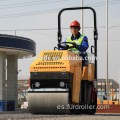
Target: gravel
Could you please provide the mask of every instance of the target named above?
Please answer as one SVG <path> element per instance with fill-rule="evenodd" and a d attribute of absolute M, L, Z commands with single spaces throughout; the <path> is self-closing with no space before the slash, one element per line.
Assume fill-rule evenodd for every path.
<path fill-rule="evenodd" d="M 66 115 L 68 114 L 62 115 L 51 115 L 45 114 L 47 115 L 43 114 L 45 115 L 41 114 L 35 114 L 33 115 L 28 112 L 24 112 L 19 111 L 15 112 L 1 112 L 0 115 L 0 120 L 120 120 L 120 114 L 103 114 L 87 115 L 82 115 L 84 114 L 78 115 Z"/>

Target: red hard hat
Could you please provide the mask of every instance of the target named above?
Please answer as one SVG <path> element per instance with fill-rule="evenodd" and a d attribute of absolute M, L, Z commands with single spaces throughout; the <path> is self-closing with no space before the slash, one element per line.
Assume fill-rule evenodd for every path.
<path fill-rule="evenodd" d="M 76 26 L 80 27 L 80 23 L 79 22 L 75 20 L 75 21 L 72 22 L 70 26 L 71 29 L 72 26 Z"/>

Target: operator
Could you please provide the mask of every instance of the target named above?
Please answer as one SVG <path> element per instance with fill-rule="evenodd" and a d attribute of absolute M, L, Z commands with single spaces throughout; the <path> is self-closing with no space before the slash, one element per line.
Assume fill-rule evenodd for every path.
<path fill-rule="evenodd" d="M 63 46 L 67 45 L 72 46 L 74 45 L 76 47 L 68 49 L 69 50 L 75 52 L 77 52 L 82 58 L 82 66 L 84 66 L 85 62 L 85 57 L 87 57 L 86 49 L 87 50 L 89 48 L 88 39 L 87 37 L 83 35 L 79 32 L 81 28 L 80 25 L 80 23 L 79 22 L 75 20 L 75 21 L 72 22 L 70 26 L 71 30 L 72 36 L 70 36 L 67 38 L 66 38 L 64 42 L 69 42 L 73 43 L 73 45 L 68 43 L 63 43 Z M 60 48 L 61 51 L 63 48 Z"/>

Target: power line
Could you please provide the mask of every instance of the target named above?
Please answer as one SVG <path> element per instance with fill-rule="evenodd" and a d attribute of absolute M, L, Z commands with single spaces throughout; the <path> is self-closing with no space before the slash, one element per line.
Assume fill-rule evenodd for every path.
<path fill-rule="evenodd" d="M 99 3 L 87 4 L 88 5 L 97 5 L 95 4 L 99 5 L 102 4 L 106 4 L 106 2 L 97 2 Z M 113 0 L 109 1 L 109 3 L 114 2 L 120 1 L 120 0 Z"/>
<path fill-rule="evenodd" d="M 4 15 L 0 16 L 0 18 L 6 18 L 15 17 L 26 16 L 39 14 L 43 14 L 47 13 L 58 12 L 58 10 L 62 9 L 60 7 L 59 9 L 55 9 L 43 11 L 39 11 L 31 12 L 24 13 L 16 14 Z M 104 4 L 102 5 L 90 6 L 93 7 L 102 6 L 106 4 Z M 114 4 L 118 4 L 116 3 L 111 3 Z M 78 6 L 73 6 L 76 7 Z M 119 1 L 118 3 L 120 3 Z M 98 4 L 97 2 L 96 4 Z M 92 5 L 94 5 L 93 3 Z M 112 1 L 111 0 L 111 2 L 112 2 Z"/>
<path fill-rule="evenodd" d="M 23 5 L 21 7 L 25 5 L 25 4 L 29 4 L 34 5 L 33 3 L 40 3 L 46 1 L 50 1 L 48 0 L 41 0 L 41 1 L 27 2 L 18 3 L 14 4 L 2 5 L 0 5 L 1 7 L 7 6 L 5 8 L 7 7 L 8 8 L 10 7 L 8 6 L 15 7 L 20 7 L 15 5 Z M 91 5 L 102 4 L 106 2 L 100 2 L 99 3 L 89 4 L 86 5 Z M 109 4 L 111 2 L 120 1 L 120 0 L 113 0 L 109 1 Z M 51 1 L 54 2 L 56 1 Z M 3 1 L 5 0 L 1 0 Z M 0 8 L 2 9 L 4 8 L 2 8 Z M 6 0 L 6 1 L 7 1 L 8 0 Z M 70 0 L 68 0 L 68 1 L 69 1 Z"/>
<path fill-rule="evenodd" d="M 44 35 L 52 37 L 57 37 L 57 35 L 52 35 L 44 33 L 39 33 L 28 31 L 26 32 L 36 33 L 34 34 Z M 114 41 L 112 42 L 116 41 L 119 41 L 120 43 L 120 40 L 107 40 L 110 41 Z M 88 40 L 93 41 L 93 39 L 89 39 L 88 37 Z M 101 41 L 105 41 L 106 43 L 106 40 L 98 40 Z M 67 38 L 65 36 L 62 37 Z"/>
<path fill-rule="evenodd" d="M 18 5 L 23 4 L 21 5 L 27 4 L 39 2 L 45 1 L 49 1 L 47 0 L 38 0 L 40 1 L 29 2 L 25 2 L 12 4 L 2 5 L 0 5 L 0 6 L 4 7 L 2 6 L 14 6 L 20 4 Z M 5 0 L 3 0 L 3 1 L 4 1 Z"/>
<path fill-rule="evenodd" d="M 33 33 L 41 35 L 44 35 L 52 37 L 57 37 L 57 35 L 52 35 L 44 33 L 40 33 L 32 32 Z M 116 39 L 112 40 L 107 40 L 110 41 L 114 42 L 115 40 L 115 42 L 119 41 L 120 43 L 120 40 L 116 40 L 118 39 L 114 40 Z M 89 38 L 91 39 L 89 39 L 88 37 L 88 41 L 94 41 L 94 39 Z M 106 42 L 106 40 L 97 40 L 99 41 Z M 26 32 L 30 32 L 32 31 L 28 31 Z M 65 36 L 62 37 L 67 38 Z"/>
<path fill-rule="evenodd" d="M 109 5 L 117 4 L 120 3 L 120 2 L 112 2 L 114 3 L 109 3 Z M 105 5 L 106 4 L 100 4 L 102 5 L 91 6 L 93 7 L 97 7 Z"/>
<path fill-rule="evenodd" d="M 9 30 L 0 30 L 1 31 L 38 31 L 43 30 L 41 31 L 50 30 L 57 30 L 59 28 L 47 28 L 45 29 L 21 29 Z M 120 25 L 116 26 L 110 26 L 109 29 L 116 28 L 116 27 L 120 27 Z M 104 26 L 100 26 L 97 28 L 107 28 Z M 87 29 L 88 28 L 95 28 L 93 27 L 83 27 Z M 61 28 L 64 29 L 68 29 L 69 30 L 71 28 Z"/>
<path fill-rule="evenodd" d="M 112 26 L 108 28 L 110 29 L 117 27 L 120 27 L 119 25 L 117 26 Z"/>
<path fill-rule="evenodd" d="M 0 0 L 2 2 L 3 1 L 4 2 L 9 0 Z"/>
<path fill-rule="evenodd" d="M 114 39 L 116 40 L 107 40 L 110 41 L 119 41 L 120 43 L 120 40 Z M 105 41 L 106 43 L 106 40 L 98 40 L 101 41 Z"/>
<path fill-rule="evenodd" d="M 27 32 L 35 33 L 36 34 L 49 36 L 53 37 L 57 37 L 57 35 L 52 35 L 44 33 L 42 33 L 38 32 L 40 33 L 28 31 Z M 107 40 L 110 41 L 119 41 L 120 43 L 120 40 L 115 39 L 113 40 Z M 88 38 L 88 40 L 93 41 L 93 39 L 89 38 L 91 39 Z M 97 40 L 100 41 L 105 41 L 106 43 L 106 40 Z M 67 38 L 65 36 L 62 37 Z"/>
<path fill-rule="evenodd" d="M 23 31 L 27 32 L 29 32 L 34 33 L 39 35 L 43 35 L 53 37 L 57 37 L 57 35 L 53 35 L 39 32 L 40 33 L 31 31 L 28 30 L 28 31 L 27 30 L 27 29 Z M 112 40 L 107 40 L 110 41 L 115 42 L 119 41 L 120 43 L 120 40 L 116 39 Z M 93 39 L 92 38 L 88 38 L 89 41 L 93 41 Z M 97 41 L 101 42 L 99 41 L 106 42 L 105 40 L 100 40 L 100 39 Z M 10 30 L 11 31 L 16 31 L 14 30 Z M 66 38 L 64 35 L 63 38 Z M 33 29 L 29 29 L 31 30 Z M 39 30 L 41 30 L 40 28 Z M 55 29 L 56 29 L 56 28 L 55 27 Z M 34 28 L 34 30 L 35 30 L 35 29 Z M 38 29 L 37 28 L 37 30 L 38 30 Z M 44 30 L 45 30 L 45 29 L 44 28 Z M 50 29 L 49 28 L 49 30 L 50 30 Z M 53 30 L 54 30 L 54 29 L 53 28 Z M 1 31 L 1 30 L 0 29 L 0 31 Z M 3 29 L 3 31 L 4 31 L 4 30 Z M 21 31 L 21 30 L 20 29 L 20 31 Z M 9 30 L 8 30 L 8 31 L 9 31 Z"/>
<path fill-rule="evenodd" d="M 57 12 L 58 10 L 59 9 L 55 9 L 51 10 L 47 10 L 43 12 L 43 11 L 30 12 L 26 13 L 15 14 L 7 15 L 0 16 L 0 19 L 5 18 L 15 17 L 26 16 L 34 15 L 39 14 L 43 14 L 48 13 Z"/>
<path fill-rule="evenodd" d="M 19 3 L 19 5 L 15 4 L 10 4 L 14 6 L 6 5 L 0 5 L 2 6 L 0 9 L 13 8 L 15 8 L 18 7 L 16 8 L 21 7 L 28 6 L 39 5 L 44 4 L 55 3 L 63 1 L 63 2 L 66 1 L 71 1 L 69 0 L 62 0 L 56 1 L 46 2 L 44 1 L 48 1 L 50 0 L 46 0 L 42 1 L 38 1 L 30 2 L 23 3 Z M 5 6 L 7 7 L 2 7 L 4 6 Z M 26 5 L 25 6 L 25 4 L 26 4 Z"/>

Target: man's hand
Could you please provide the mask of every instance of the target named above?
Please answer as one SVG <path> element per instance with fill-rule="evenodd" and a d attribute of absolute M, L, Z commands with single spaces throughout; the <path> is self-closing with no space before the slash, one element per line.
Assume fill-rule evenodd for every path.
<path fill-rule="evenodd" d="M 76 48 L 78 48 L 78 45 L 74 42 L 72 42 L 73 46 Z"/>

